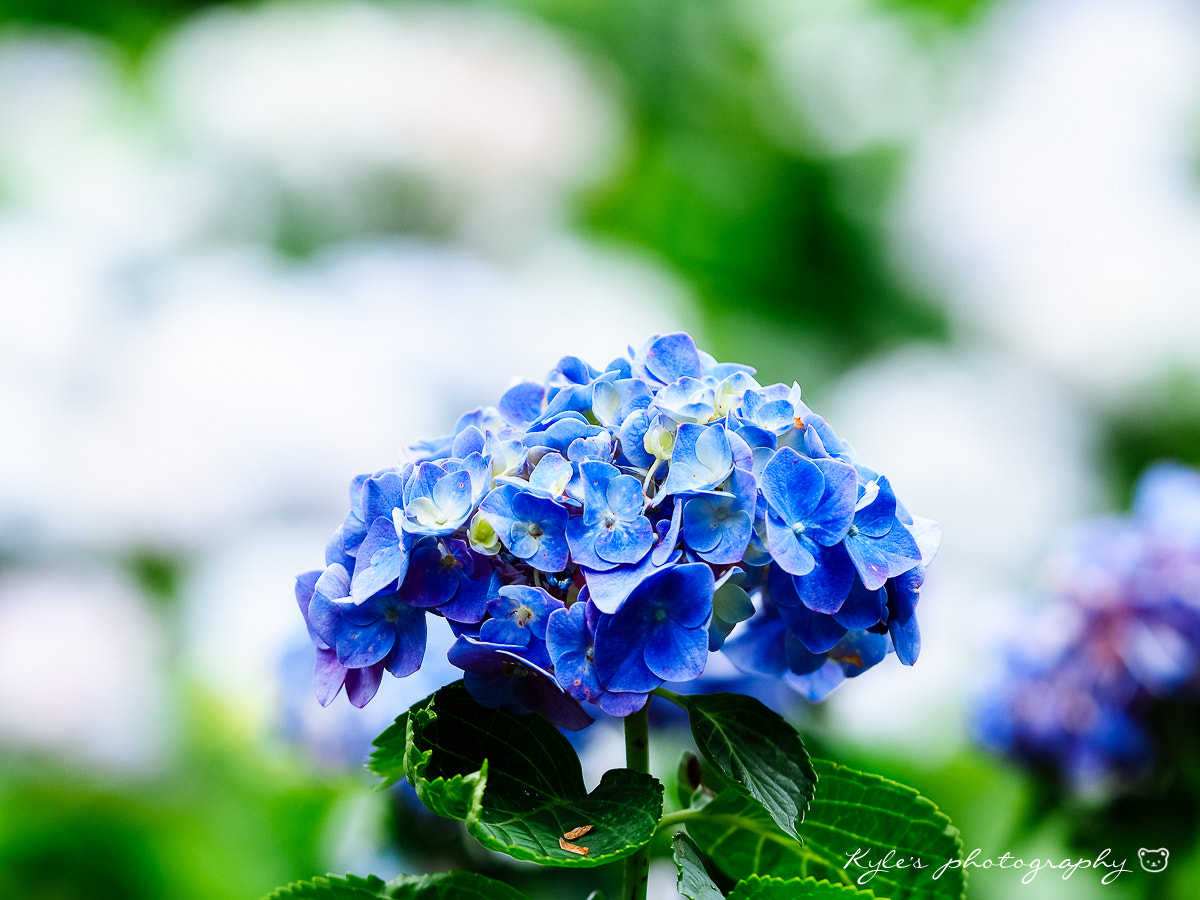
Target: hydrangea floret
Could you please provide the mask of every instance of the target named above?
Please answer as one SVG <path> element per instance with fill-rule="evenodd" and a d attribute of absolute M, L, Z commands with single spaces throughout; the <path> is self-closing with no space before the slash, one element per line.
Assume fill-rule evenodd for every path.
<path fill-rule="evenodd" d="M 711 652 L 724 653 L 743 670 L 782 678 L 813 701 L 894 653 L 907 666 L 918 657 L 917 594 L 940 537 L 935 524 L 908 514 L 885 477 L 859 463 L 850 447 L 802 401 L 798 385 L 760 384 L 749 366 L 718 363 L 684 333 L 658 335 L 599 370 L 574 357 L 564 357 L 542 382 L 518 381 L 497 402 L 462 415 L 450 435 L 414 446 L 410 461 L 353 479 L 348 514 L 327 545 L 324 568 L 299 575 L 295 593 L 317 651 L 316 683 L 319 701 L 327 705 L 344 686 L 351 703 L 361 707 L 373 697 L 384 670 L 399 678 L 416 670 L 423 658 L 428 615 L 445 619 L 458 639 L 448 658 L 466 672 L 465 687 L 485 706 L 519 712 L 542 711 L 563 728 L 583 728 L 597 710 L 622 718 L 643 708 L 649 693 L 667 684 L 691 683 L 703 675 Z"/>
<path fill-rule="evenodd" d="M 1109 515 L 1084 523 L 1063 538 L 1046 563 L 1048 600 L 1036 615 L 1023 621 L 1019 636 L 1003 646 L 1001 663 L 981 695 L 975 714 L 975 737 L 985 746 L 1041 773 L 1052 773 L 1057 785 L 1084 797 L 1118 794 L 1150 776 L 1162 757 L 1171 758 L 1168 745 L 1187 730 L 1180 723 L 1195 722 L 1200 696 L 1200 473 L 1179 464 L 1162 462 L 1146 470 L 1136 487 L 1130 516 Z M 907 605 L 909 587 L 903 584 L 898 598 Z M 1181 753 L 1194 754 L 1192 742 Z M 1171 796 L 1183 796 L 1177 784 Z"/>

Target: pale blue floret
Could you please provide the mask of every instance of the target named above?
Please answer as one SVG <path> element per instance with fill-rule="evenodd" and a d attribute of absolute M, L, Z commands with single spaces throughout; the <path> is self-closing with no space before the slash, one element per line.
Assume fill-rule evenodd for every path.
<path fill-rule="evenodd" d="M 437 463 L 423 462 L 417 466 L 406 488 L 407 500 L 404 507 L 401 528 L 409 533 L 438 536 L 451 534 L 464 524 L 474 508 L 475 489 L 471 472 L 465 469 L 449 470 Z"/>
<path fill-rule="evenodd" d="M 886 478 L 880 477 L 861 486 L 853 522 L 845 537 L 845 546 L 864 584 L 871 589 L 881 588 L 888 578 L 898 576 L 921 563 L 922 554 L 913 535 L 896 515 L 897 505 L 895 496 Z"/>
<path fill-rule="evenodd" d="M 551 500 L 527 493 L 512 485 L 501 485 L 490 493 L 480 506 L 480 510 L 507 549 L 515 556 L 542 572 L 558 572 L 564 568 L 569 558 L 569 551 L 564 531 L 568 516 L 566 509 Z"/>
<path fill-rule="evenodd" d="M 618 435 L 622 452 L 631 465 L 642 468 L 648 468 L 656 462 L 656 457 L 646 449 L 645 438 L 651 426 L 657 419 L 657 415 L 644 408 L 635 409 L 622 421 Z"/>
<path fill-rule="evenodd" d="M 578 438 L 594 437 L 602 433 L 604 429 L 589 423 L 580 412 L 571 411 L 563 413 L 556 418 L 545 422 L 540 430 L 527 432 L 523 439 L 524 444 L 530 449 L 543 448 L 556 451 L 565 456 L 571 443 Z"/>
<path fill-rule="evenodd" d="M 510 585 L 499 588 L 496 596 L 488 601 L 487 610 L 491 617 L 482 623 L 479 634 L 480 640 L 488 643 L 512 645 L 526 648 L 526 657 L 543 668 L 549 668 L 552 664 L 545 646 L 547 622 L 553 610 L 565 608 L 563 602 L 539 588 L 525 585 Z"/>
<path fill-rule="evenodd" d="M 853 467 L 832 459 L 809 460 L 786 446 L 777 451 L 762 471 L 761 488 L 768 505 L 767 540 L 771 554 L 786 571 L 796 575 L 806 575 L 815 565 L 815 545 L 830 546 L 842 540 L 849 528 L 854 514 L 857 476 Z"/>
<path fill-rule="evenodd" d="M 663 384 L 669 384 L 685 376 L 699 378 L 704 374 L 701 356 L 691 336 L 681 332 L 665 335 L 654 335 L 634 354 L 633 365 L 635 373 Z"/>
<path fill-rule="evenodd" d="M 358 552 L 353 571 L 350 594 L 354 603 L 360 604 L 389 585 L 403 579 L 407 571 L 409 559 L 410 535 L 396 529 L 393 519 L 381 516 L 374 521 Z"/>
<path fill-rule="evenodd" d="M 526 490 L 532 494 L 563 502 L 569 484 L 576 472 L 570 462 L 557 452 L 551 451 L 541 458 L 530 475 Z"/>
<path fill-rule="evenodd" d="M 711 379 L 697 379 L 685 376 L 661 389 L 654 399 L 652 406 L 677 423 L 707 423 L 716 416 L 716 382 Z"/>
<path fill-rule="evenodd" d="M 498 404 L 499 412 L 509 424 L 523 428 L 536 420 L 544 412 L 546 390 L 541 384 L 530 381 L 522 381 L 509 388 L 501 398 Z"/>
<path fill-rule="evenodd" d="M 504 476 L 513 476 L 519 474 L 525 465 L 528 451 L 519 436 L 508 437 L 503 434 L 488 433 L 485 447 L 486 455 L 492 460 L 491 473 L 494 480 Z M 513 435 L 520 435 L 514 431 Z"/>
<path fill-rule="evenodd" d="M 759 385 L 752 375 L 743 371 L 735 371 L 718 380 L 715 376 L 707 375 L 709 379 L 716 383 L 715 393 L 716 399 L 716 413 L 722 418 L 736 413 L 740 409 L 746 391 L 760 389 Z"/>
<path fill-rule="evenodd" d="M 686 546 L 702 559 L 718 565 L 738 562 L 742 560 L 754 528 L 757 488 L 754 477 L 750 472 L 735 468 L 723 491 L 705 491 L 683 502 L 681 533 Z"/>
<path fill-rule="evenodd" d="M 780 383 L 761 390 L 747 390 L 744 395 L 741 409 L 740 418 L 747 423 L 777 436 L 791 430 L 794 426 L 796 411 L 789 397 L 790 390 Z"/>
<path fill-rule="evenodd" d="M 620 564 L 637 563 L 648 553 L 654 542 L 654 530 L 649 520 L 643 513 L 643 496 L 640 482 L 632 476 L 620 474 L 614 466 L 599 461 L 586 461 L 579 465 L 584 486 L 584 514 L 568 521 L 566 534 L 573 558 L 582 565 L 601 572 Z"/>
<path fill-rule="evenodd" d="M 667 478 L 660 489 L 663 495 L 712 489 L 725 480 L 733 467 L 733 455 L 723 422 L 716 422 L 711 425 L 681 424 L 676 435 Z"/>

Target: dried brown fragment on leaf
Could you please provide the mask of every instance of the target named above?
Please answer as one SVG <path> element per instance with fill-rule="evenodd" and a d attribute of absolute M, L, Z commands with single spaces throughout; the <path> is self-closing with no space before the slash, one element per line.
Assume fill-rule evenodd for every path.
<path fill-rule="evenodd" d="M 587 834 L 593 829 L 592 825 L 588 824 L 570 830 L 563 834 L 563 838 L 569 841 L 574 840 Z"/>
<path fill-rule="evenodd" d="M 559 837 L 559 842 L 560 848 L 566 851 L 580 855 L 585 856 L 590 852 L 590 848 L 574 844 L 569 842 L 564 838 Z"/>

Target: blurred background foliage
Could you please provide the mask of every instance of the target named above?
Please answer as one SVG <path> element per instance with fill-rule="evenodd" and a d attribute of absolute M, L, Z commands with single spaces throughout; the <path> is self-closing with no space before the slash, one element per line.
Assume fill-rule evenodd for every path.
<path fill-rule="evenodd" d="M 365 8 L 449 25 L 437 37 L 450 47 L 465 26 L 465 54 L 486 50 L 501 76 L 549 48 L 545 71 L 586 85 L 555 100 L 570 112 L 547 126 L 570 147 L 488 174 L 486 128 L 450 130 L 450 143 L 396 165 L 384 148 L 340 150 L 338 129 L 313 112 L 314 163 L 291 119 L 266 143 L 189 127 L 203 116 L 172 101 L 182 89 L 213 122 L 238 92 L 203 96 L 224 70 L 254 71 L 237 40 L 301 49 L 265 59 L 305 66 L 301 22 L 310 12 L 338 24 L 336 6 L 134 0 L 0 0 L 3 52 L 81 41 L 112 66 L 113 94 L 98 101 L 98 140 L 137 135 L 131 168 L 150 158 L 197 165 L 210 192 L 195 222 L 176 227 L 170 215 L 141 222 L 148 250 L 97 266 L 84 249 L 78 271 L 106 282 L 96 293 L 118 316 L 69 307 L 88 337 L 45 365 L 70 376 L 45 391 L 74 411 L 116 378 L 108 368 L 137 343 L 105 345 L 126 318 L 148 320 L 208 289 L 221 298 L 212 332 L 243 331 L 257 367 L 230 370 L 229 385 L 143 397 L 134 411 L 98 405 L 100 444 L 79 443 L 70 417 L 36 435 L 103 473 L 138 437 L 122 414 L 167 430 L 196 454 L 152 472 L 149 505 L 183 488 L 181 522 L 128 528 L 85 497 L 75 530 L 62 531 L 68 487 L 42 505 L 5 483 L 0 604 L 12 646 L 25 627 L 47 628 L 62 613 L 26 614 L 29 573 L 63 571 L 104 624 L 143 608 L 150 661 L 121 684 L 159 683 L 163 695 L 128 699 L 153 708 L 154 752 L 80 753 L 72 726 L 28 728 L 39 672 L 13 662 L 5 672 L 0 767 L 0 897 L 249 897 L 325 870 L 396 871 L 472 864 L 519 883 L 529 874 L 474 855 L 455 826 L 429 823 L 406 796 L 377 794 L 356 766 L 382 722 L 312 709 L 307 658 L 282 662 L 299 621 L 288 597 L 290 575 L 317 562 L 322 532 L 337 521 L 351 461 L 363 471 L 391 461 L 370 454 L 448 426 L 460 408 L 491 400 L 528 356 L 536 366 L 581 349 L 569 338 L 579 315 L 620 342 L 640 343 L 640 328 L 691 328 L 717 358 L 754 363 L 764 382 L 795 380 L 846 416 L 837 427 L 887 472 L 895 465 L 947 532 L 943 587 L 931 589 L 928 608 L 1029 589 L 1042 541 L 1064 522 L 1101 508 L 1125 508 L 1135 477 L 1158 457 L 1200 464 L 1200 380 L 1184 348 L 1197 323 L 1176 304 L 1196 286 L 1149 283 L 1133 263 L 1126 294 L 1090 296 L 1110 276 L 1101 238 L 1083 244 L 1096 281 L 1063 279 L 1017 303 L 1046 271 L 1009 260 L 978 223 L 1003 221 L 1005 193 L 1059 202 L 1009 174 L 979 200 L 978 218 L 955 219 L 926 197 L 988 182 L 989 141 L 1005 151 L 1023 138 L 971 121 L 990 109 L 1003 125 L 1005 66 L 1021 68 L 1021 42 L 1036 48 L 1087 14 L 1080 3 L 1062 3 L 1058 17 L 1005 0 L 864 0 L 810 4 L 724 0 L 477 0 L 437 4 L 346 4 L 371 25 Z M 928 628 L 928 657 L 939 640 L 957 650 L 918 685 L 826 710 L 794 710 L 823 752 L 916 785 L 947 810 L 971 846 L 1062 854 L 1072 843 L 1071 818 L 1095 820 L 1057 801 L 1042 805 L 1032 780 L 969 747 L 962 722 L 967 674 L 998 614 L 981 600 L 979 610 Z M 10 264 L 57 214 L 70 222 L 74 207 L 28 174 L 19 116 L 0 123 L 0 210 Z M 345 292 L 335 315 L 368 319 L 399 289 L 412 328 L 362 355 L 411 359 L 359 372 L 336 352 L 372 342 L 360 329 L 322 345 L 263 312 L 273 302 L 320 333 L 314 298 Z M 289 381 L 280 358 L 343 379 L 348 426 L 325 427 L 342 393 L 300 399 L 254 388 Z M 298 424 L 258 451 L 267 461 L 230 473 L 205 442 L 226 429 L 243 456 L 274 426 L 272 408 Z M 43 396 L 27 397 L 20 353 L 5 365 L 5 432 L 25 431 Z M 1088 339 L 1089 326 L 1141 303 L 1156 328 Z M 185 316 L 145 338 L 170 358 L 205 323 Z M 12 275 L 1 288 L 6 315 L 22 318 L 46 295 Z M 505 356 L 463 324 L 485 310 L 511 323 Z M 441 329 L 434 310 L 446 288 L 484 298 Z M 1144 878 L 1098 889 L 1080 875 L 1070 896 L 1150 896 Z M 1041 207 L 1017 206 L 1012 229 L 1044 249 Z M 1150 4 L 1165 24 L 1200 44 L 1196 20 L 1167 2 Z M 435 105 L 455 99 L 421 82 L 373 85 L 381 98 L 408 90 Z M 249 247 L 257 254 L 214 277 L 204 254 Z M 972 897 L 1011 896 L 998 873 L 978 873 Z M 228 406 L 249 390 L 244 421 L 204 411 L 203 397 Z M 225 481 L 239 499 L 212 513 L 204 485 Z M 115 606 L 86 598 L 93 581 L 122 583 Z M 1055 290 L 1069 301 L 1062 320 L 1038 319 Z M 211 38 L 204 59 L 179 51 L 181 36 Z M 1064 168 L 1084 167 L 1089 131 L 1082 129 Z M 1110 2 L 1109 41 L 1135 5 Z M 454 142 L 482 142 L 458 161 L 437 159 Z M 63 468 L 22 473 L 12 479 L 53 484 Z M 1195 159 L 1194 130 L 1180 129 L 1177 154 Z M 80 669 L 80 662 L 35 654 L 11 658 Z M 88 693 L 60 678 L 48 702 Z M 1199 260 L 1189 219 L 1177 252 Z M 198 88 L 170 81 L 190 59 Z M 298 347 L 295 359 L 262 353 L 271 342 Z M 1005 523 L 973 539 L 965 533 L 987 517 Z M 1047 875 L 1029 896 L 1063 896 Z M 1186 885 L 1197 864 L 1180 861 L 1173 885 Z M 363 426 L 362 411 L 385 410 L 386 425 Z M 264 604 L 296 621 L 265 626 Z M 54 243 L 38 259 L 73 266 Z M 1194 200 L 1195 170 L 1172 189 Z M 359 445 L 320 467 L 334 442 Z M 976 162 L 947 176 L 956 149 Z M 374 252 L 412 264 L 397 276 Z M 128 377 L 153 384 L 162 372 L 146 367 Z M 1072 227 L 1086 234 L 1092 213 L 1081 207 Z M 454 110 L 485 123 L 497 110 Z M 1114 350 L 1136 342 L 1143 355 L 1129 360 Z M 111 493 L 124 494 L 131 481 L 112 474 Z M 0 81 L 38 72 L 0 67 Z M 241 295 L 248 279 L 268 300 Z M 581 96 L 597 109 L 576 121 Z M 990 249 L 1009 269 L 988 269 Z M 1058 119 L 1034 122 L 1057 135 Z M 525 311 L 525 293 L 546 298 Z M 268 531 L 287 546 L 257 542 Z M 141 658 L 118 642 L 114 655 Z"/>

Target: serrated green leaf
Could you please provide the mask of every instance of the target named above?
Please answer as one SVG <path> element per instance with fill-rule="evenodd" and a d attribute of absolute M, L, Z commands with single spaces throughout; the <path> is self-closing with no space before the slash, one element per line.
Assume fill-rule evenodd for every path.
<path fill-rule="evenodd" d="M 715 693 L 685 698 L 692 734 L 702 755 L 721 773 L 743 787 L 749 795 L 758 801 L 782 830 L 795 838 L 813 794 L 816 777 L 800 736 L 786 720 L 754 698 L 732 693 Z"/>
<path fill-rule="evenodd" d="M 407 715 L 406 726 L 405 774 L 423 805 L 432 812 L 443 817 L 464 820 L 468 819 L 486 787 L 489 760 L 483 758 L 476 770 L 447 776 L 431 768 L 434 753 L 433 749 L 421 749 L 413 737 L 418 731 L 426 735 L 436 731 L 437 713 L 431 708 L 436 694 L 428 698 L 425 707 L 414 706 Z"/>
<path fill-rule="evenodd" d="M 310 880 L 298 882 L 276 890 L 267 896 L 264 900 L 376 900 L 391 896 L 385 892 L 388 886 L 382 879 L 372 875 L 364 877 L 349 874 L 343 877 L 335 876 L 317 876 Z"/>
<path fill-rule="evenodd" d="M 405 753 L 407 737 L 407 726 L 408 712 L 404 712 L 372 742 L 376 749 L 372 754 L 368 763 L 369 771 L 385 779 L 381 787 L 391 786 L 405 776 Z"/>
<path fill-rule="evenodd" d="M 802 877 L 808 874 L 807 867 L 812 854 L 795 839 L 782 832 L 758 802 L 738 790 L 728 789 L 719 794 L 694 817 L 687 820 L 687 830 L 701 849 L 721 870 L 734 879 L 743 879 L 755 873 L 767 873 L 784 877 Z"/>
<path fill-rule="evenodd" d="M 663 787 L 653 776 L 626 769 L 610 770 L 591 794 L 586 791 L 578 758 L 569 741 L 541 715 L 518 716 L 481 707 L 458 681 L 409 710 L 406 772 L 418 795 L 433 811 L 466 819 L 468 831 L 487 848 L 550 866 L 594 867 L 628 856 L 651 840 L 661 814 Z M 566 833 L 585 825 L 593 826 L 586 835 L 567 841 L 588 850 L 586 854 L 568 851 L 559 843 Z"/>
<path fill-rule="evenodd" d="M 800 879 L 796 878 L 786 879 L 775 877 L 752 876 L 737 884 L 729 896 L 729 900 L 876 900 L 876 895 L 872 892 L 810 878 Z"/>
<path fill-rule="evenodd" d="M 934 881 L 933 874 L 950 858 L 961 858 L 961 842 L 949 819 L 917 791 L 877 776 L 863 773 L 825 761 L 813 761 L 819 781 L 802 830 L 804 845 L 779 830 L 758 803 L 734 791 L 725 790 L 687 823 L 687 829 L 704 853 L 732 878 L 745 879 L 754 874 L 788 878 L 812 877 L 867 889 L 894 900 L 961 900 L 965 890 L 961 869 L 949 869 Z M 889 863 L 872 876 L 871 871 L 891 851 Z M 866 852 L 848 867 L 848 856 L 858 849 Z"/>
<path fill-rule="evenodd" d="M 934 876 L 948 860 L 961 858 L 962 844 L 957 830 L 935 804 L 913 789 L 876 775 L 861 772 L 827 761 L 813 761 L 819 779 L 817 792 L 803 831 L 807 848 L 827 861 L 824 868 L 810 867 L 809 874 L 834 879 L 844 872 L 858 883 L 891 900 L 959 900 L 965 896 L 965 878 L 961 867 L 944 870 L 936 880 Z M 846 868 L 848 855 L 859 849 L 867 852 L 854 864 Z M 888 865 L 872 876 L 869 871 L 891 853 Z"/>
<path fill-rule="evenodd" d="M 525 894 L 502 882 L 477 874 L 461 871 L 426 875 L 404 875 L 386 883 L 376 876 L 321 876 L 282 888 L 269 895 L 265 900 L 528 900 Z"/>
<path fill-rule="evenodd" d="M 421 876 L 402 876 L 388 883 L 392 891 L 388 896 L 389 900 L 528 900 L 526 895 L 504 882 L 474 873 L 459 871 Z"/>
<path fill-rule="evenodd" d="M 678 884 L 678 892 L 689 900 L 724 900 L 724 896 L 707 873 L 702 855 L 695 843 L 689 836 L 679 831 L 675 836 L 673 842 L 673 855 L 679 873 Z"/>

